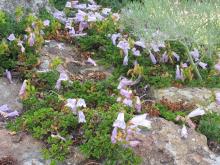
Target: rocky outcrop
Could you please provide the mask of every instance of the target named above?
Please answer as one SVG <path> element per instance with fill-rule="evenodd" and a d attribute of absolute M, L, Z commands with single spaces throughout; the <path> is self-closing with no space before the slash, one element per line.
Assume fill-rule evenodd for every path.
<path fill-rule="evenodd" d="M 6 11 L 10 13 L 14 13 L 16 8 L 18 7 L 22 7 L 26 10 L 28 10 L 32 11 L 32 13 L 36 14 L 38 13 L 40 9 L 45 7 L 46 9 L 50 11 L 54 10 L 50 5 L 48 0 L 1 0 L 0 3 L 0 10 L 2 10 Z"/>
<path fill-rule="evenodd" d="M 219 158 L 214 155 L 207 147 L 207 140 L 205 136 L 196 132 L 195 130 L 188 129 L 189 136 L 185 139 L 181 138 L 180 131 L 181 127 L 173 123 L 160 118 L 153 118 L 152 121 L 152 127 L 151 131 L 142 132 L 141 137 L 139 134 L 134 138 L 139 140 L 142 142 L 140 146 L 134 148 L 135 153 L 142 157 L 143 161 L 142 165 L 204 165 L 219 164 Z"/>
<path fill-rule="evenodd" d="M 202 107 L 206 110 L 220 113 L 220 106 L 216 104 L 215 99 L 215 93 L 220 91 L 219 89 L 215 89 L 199 88 L 183 88 L 169 87 L 171 88 L 161 89 L 155 90 L 155 96 L 157 100 L 159 100 L 163 98 L 163 97 L 173 102 L 183 101 L 186 102 L 194 104 Z"/>

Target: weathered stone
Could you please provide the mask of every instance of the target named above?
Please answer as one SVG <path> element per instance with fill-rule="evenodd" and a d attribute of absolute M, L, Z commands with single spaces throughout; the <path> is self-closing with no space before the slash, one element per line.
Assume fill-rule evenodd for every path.
<path fill-rule="evenodd" d="M 205 110 L 209 111 L 212 111 L 220 113 L 220 106 L 216 104 L 215 99 L 215 93 L 220 91 L 219 89 L 215 89 L 199 88 L 180 88 L 170 87 L 172 88 L 161 89 L 155 90 L 155 96 L 157 100 L 159 100 L 163 98 L 163 97 L 173 102 L 178 101 L 184 101 L 190 103 L 197 104 L 195 105 L 202 106 Z"/>
<path fill-rule="evenodd" d="M 78 50 L 75 46 L 70 44 L 59 42 L 52 40 L 51 41 L 47 41 L 45 46 L 43 47 L 41 51 L 41 55 L 40 59 L 41 63 L 39 67 L 39 71 L 51 70 L 50 65 L 55 58 L 59 57 L 63 61 L 62 68 L 63 69 L 71 76 L 69 77 L 78 77 L 80 81 L 81 80 L 94 79 L 88 76 L 90 73 L 101 72 L 107 77 L 111 75 L 112 72 L 112 68 L 107 69 L 104 67 L 99 65 L 97 66 L 91 66 L 93 65 L 86 63 L 87 57 L 84 57 Z"/>
<path fill-rule="evenodd" d="M 14 13 L 16 8 L 19 7 L 23 7 L 26 11 L 27 9 L 32 11 L 32 13 L 37 14 L 41 8 L 45 8 L 44 7 L 49 11 L 56 10 L 54 9 L 50 6 L 50 5 L 48 0 L 1 0 L 0 3 L 0 10 L 2 10 L 6 11 L 10 13 Z"/>
<path fill-rule="evenodd" d="M 152 131 L 143 132 L 141 136 L 139 135 L 133 138 L 140 140 L 142 142 L 140 146 L 134 148 L 135 153 L 142 157 L 143 161 L 142 165 L 210 165 L 216 163 L 216 158 L 214 154 L 208 149 L 207 144 L 207 140 L 205 136 L 194 131 L 196 130 L 188 129 L 189 136 L 185 139 L 181 138 L 180 131 L 181 127 L 173 123 L 160 118 L 153 118 L 152 121 Z"/>
<path fill-rule="evenodd" d="M 18 111 L 22 109 L 22 105 L 19 101 L 19 99 L 18 95 L 21 85 L 21 83 L 17 80 L 13 80 L 13 82 L 14 83 L 10 84 L 7 79 L 3 78 L 0 78 L 0 95 L 1 93 L 0 99 L 1 97 L 0 101 L 0 105 L 7 104 L 13 109 Z"/>

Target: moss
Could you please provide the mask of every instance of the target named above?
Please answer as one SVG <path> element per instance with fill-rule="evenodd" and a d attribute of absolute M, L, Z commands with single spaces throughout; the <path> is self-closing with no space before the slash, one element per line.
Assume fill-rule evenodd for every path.
<path fill-rule="evenodd" d="M 208 138 L 208 140 L 214 141 L 220 144 L 220 115 L 216 113 L 208 113 L 201 117 L 197 130 L 203 134 Z"/>

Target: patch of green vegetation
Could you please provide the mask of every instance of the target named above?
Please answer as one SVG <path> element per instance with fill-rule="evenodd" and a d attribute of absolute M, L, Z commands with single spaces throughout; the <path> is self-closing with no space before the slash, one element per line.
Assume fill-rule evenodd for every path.
<path fill-rule="evenodd" d="M 158 102 L 155 106 L 155 108 L 156 108 L 158 109 L 160 113 L 160 117 L 161 117 L 169 121 L 172 121 L 176 123 L 177 122 L 176 119 L 177 116 L 181 116 L 185 117 L 187 115 L 186 112 L 182 111 L 177 111 L 173 112 L 171 111 L 165 106 L 159 103 Z"/>
<path fill-rule="evenodd" d="M 39 17 L 42 21 L 47 20 L 51 21 L 50 22 L 50 26 L 49 26 L 44 29 L 44 34 L 45 32 L 46 37 L 48 37 L 52 36 L 56 34 L 57 30 L 59 30 L 63 27 L 62 26 L 48 11 L 44 8 L 40 10 L 39 13 Z"/>
<path fill-rule="evenodd" d="M 110 96 L 117 91 L 116 90 L 115 84 L 111 83 L 108 81 L 96 82 L 98 83 L 87 81 L 83 83 L 82 83 L 78 81 L 74 81 L 72 84 L 65 87 L 65 83 L 64 85 L 62 94 L 63 94 L 65 98 L 84 98 L 90 107 L 105 106 L 111 105 L 116 102 L 116 98 L 114 96 Z"/>
<path fill-rule="evenodd" d="M 44 105 L 40 108 L 26 111 L 22 116 L 15 121 L 15 123 L 9 123 L 8 128 L 12 130 L 17 131 L 21 129 L 27 131 L 32 134 L 35 138 L 43 141 L 47 144 L 48 148 L 43 151 L 46 158 L 50 159 L 48 158 L 59 160 L 64 160 L 65 156 L 69 153 L 69 147 L 72 143 L 72 142 L 69 135 L 71 134 L 72 130 L 76 129 L 77 124 L 77 120 L 75 116 L 69 111 L 65 112 L 59 111 L 57 111 L 51 108 L 45 108 L 49 106 Z M 65 141 L 61 139 L 52 137 L 51 135 L 54 134 L 58 134 L 66 139 Z M 37 104 L 39 103 L 34 103 Z"/>
<path fill-rule="evenodd" d="M 97 0 L 96 2 L 101 5 L 105 7 L 111 7 L 114 11 L 118 11 L 119 10 L 123 7 L 128 3 L 136 1 L 142 2 L 144 0 Z"/>
<path fill-rule="evenodd" d="M 202 116 L 199 122 L 199 124 L 197 130 L 206 136 L 208 140 L 215 141 L 219 143 L 220 143 L 220 115 L 217 113 L 216 113 L 212 112 L 214 113 L 210 113 L 203 115 L 205 116 Z"/>
<path fill-rule="evenodd" d="M 119 113 L 122 109 L 123 111 L 127 108 L 122 105 L 118 104 L 114 104 L 107 110 L 102 108 L 92 109 L 88 109 L 87 114 L 87 118 L 88 122 L 83 125 L 83 129 L 85 130 L 83 137 L 84 138 L 83 143 L 80 147 L 82 152 L 93 159 L 104 160 L 104 164 L 124 164 L 135 165 L 140 164 L 140 158 L 134 155 L 133 151 L 131 149 L 123 147 L 121 144 L 112 144 L 109 137 L 111 136 L 112 126 L 112 124 L 117 117 L 118 111 Z M 126 121 L 133 116 L 128 113 L 125 113 L 125 119 Z"/>
<path fill-rule="evenodd" d="M 49 0 L 49 2 L 53 5 L 55 5 L 53 6 L 59 10 L 63 10 L 66 4 L 67 0 Z"/>
<path fill-rule="evenodd" d="M 58 77 L 56 70 L 46 73 L 41 73 L 34 76 L 31 81 L 33 86 L 35 83 L 35 92 L 30 93 L 28 98 L 23 101 L 24 113 L 14 121 L 13 121 L 8 124 L 8 128 L 14 131 L 26 131 L 32 134 L 36 138 L 41 140 L 48 146 L 43 151 L 45 158 L 51 159 L 55 161 L 64 160 L 69 152 L 69 148 L 73 143 L 72 134 L 80 134 L 80 136 L 75 137 L 82 152 L 90 158 L 105 162 L 105 164 L 140 164 L 140 158 L 136 156 L 130 148 L 126 148 L 121 143 L 113 144 L 111 142 L 112 125 L 118 114 L 118 112 L 124 111 L 126 122 L 133 116 L 134 110 L 132 109 L 116 103 L 116 98 L 110 95 L 116 92 L 116 84 L 111 79 L 103 81 L 97 83 L 93 82 L 83 82 L 75 81 L 72 83 L 63 82 L 61 90 L 58 92 L 52 91 Z M 85 114 L 87 123 L 82 124 L 78 124 L 77 116 L 73 114 L 70 110 L 64 107 L 65 101 L 68 98 L 85 98 L 88 109 L 83 110 Z M 53 134 L 57 134 L 66 139 L 66 141 L 50 136 Z M 83 135 L 79 132 L 77 131 L 83 131 Z"/>

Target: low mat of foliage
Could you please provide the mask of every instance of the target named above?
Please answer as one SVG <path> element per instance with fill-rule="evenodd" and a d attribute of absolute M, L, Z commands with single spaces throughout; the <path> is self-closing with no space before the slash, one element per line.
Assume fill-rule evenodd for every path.
<path fill-rule="evenodd" d="M 126 121 L 131 118 L 134 110 L 123 106 L 123 105 L 116 103 L 116 98 L 111 95 L 113 89 L 115 89 L 115 84 L 107 82 L 107 80 L 98 83 L 88 82 L 81 83 L 76 81 L 71 84 L 65 82 L 62 86 L 62 90 L 58 93 L 55 92 L 54 87 L 56 82 L 57 72 L 44 73 L 39 75 L 35 75 L 35 78 L 31 80 L 32 86 L 31 91 L 29 91 L 29 97 L 23 101 L 24 109 L 24 114 L 13 122 L 9 123 L 8 128 L 15 131 L 26 131 L 32 134 L 32 136 L 45 142 L 47 148 L 43 151 L 45 158 L 48 158 L 60 161 L 64 160 L 70 150 L 69 149 L 72 145 L 80 148 L 81 152 L 90 158 L 103 162 L 106 164 L 140 164 L 140 158 L 136 156 L 130 148 L 126 148 L 119 144 L 112 144 L 110 139 L 112 130 L 112 125 L 118 114 L 118 112 L 124 111 Z M 83 124 L 78 124 L 78 118 L 68 109 L 64 107 L 64 99 L 68 98 L 83 98 L 86 100 L 88 108 L 84 110 L 86 117 L 87 123 Z M 56 138 L 52 138 L 50 134 L 58 134 L 66 139 L 66 141 Z"/>

